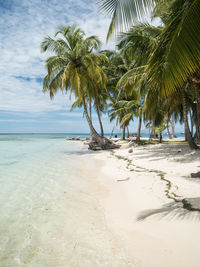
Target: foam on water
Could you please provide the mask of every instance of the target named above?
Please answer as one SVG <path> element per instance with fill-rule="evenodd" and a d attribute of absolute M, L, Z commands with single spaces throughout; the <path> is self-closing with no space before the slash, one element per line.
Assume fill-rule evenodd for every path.
<path fill-rule="evenodd" d="M 82 164 L 83 152 L 80 151 L 80 146 L 79 142 L 66 142 L 64 138 L 58 138 L 54 135 L 39 136 L 35 135 L 0 135 L 0 266 L 9 267 L 17 266 L 50 267 L 64 266 L 89 267 L 103 266 L 107 267 L 128 266 L 134 266 L 129 261 L 126 254 L 115 241 L 111 233 L 107 228 L 100 205 L 86 192 L 87 182 L 87 174 L 83 172 Z"/>

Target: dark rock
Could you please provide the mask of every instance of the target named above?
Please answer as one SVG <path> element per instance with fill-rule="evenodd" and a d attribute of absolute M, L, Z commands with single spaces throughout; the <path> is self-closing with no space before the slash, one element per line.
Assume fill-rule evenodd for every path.
<path fill-rule="evenodd" d="M 194 178 L 200 178 L 200 172 L 196 172 L 198 173 L 191 173 L 191 177 Z"/>

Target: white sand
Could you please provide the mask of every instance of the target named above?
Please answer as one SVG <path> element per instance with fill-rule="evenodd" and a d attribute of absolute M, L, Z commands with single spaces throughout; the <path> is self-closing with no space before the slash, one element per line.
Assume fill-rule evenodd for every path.
<path fill-rule="evenodd" d="M 194 179 L 190 178 L 190 173 L 200 171 L 200 155 L 199 151 L 190 151 L 187 146 L 169 145 L 152 145 L 148 146 L 133 147 L 133 153 L 128 153 L 128 149 L 119 149 L 114 152 L 115 156 L 109 151 L 93 153 L 87 157 L 95 157 L 98 167 L 95 177 L 95 182 L 91 184 L 90 192 L 99 202 L 105 212 L 105 219 L 109 229 L 119 239 L 122 248 L 137 261 L 137 266 L 152 267 L 200 267 L 200 213 L 196 211 L 191 212 L 183 208 L 182 202 L 176 202 L 169 197 L 179 200 L 185 198 L 196 207 L 200 207 L 200 179 Z M 116 158 L 116 155 L 128 158 L 131 162 Z M 158 175 L 164 174 L 164 180 Z"/>

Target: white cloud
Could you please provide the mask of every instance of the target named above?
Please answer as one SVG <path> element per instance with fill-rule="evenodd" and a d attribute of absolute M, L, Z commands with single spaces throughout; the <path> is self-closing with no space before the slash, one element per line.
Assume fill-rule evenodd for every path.
<path fill-rule="evenodd" d="M 62 95 L 61 93 L 57 95 L 54 101 L 51 101 L 48 95 L 43 94 L 40 84 L 34 80 L 29 81 L 18 79 L 12 76 L 8 77 L 7 75 L 4 76 L 0 76 L 1 92 L 0 94 L 1 96 L 0 106 L 0 110 L 12 111 L 29 112 L 45 112 L 57 110 L 65 109 L 71 105 L 69 99 L 66 95 Z"/>

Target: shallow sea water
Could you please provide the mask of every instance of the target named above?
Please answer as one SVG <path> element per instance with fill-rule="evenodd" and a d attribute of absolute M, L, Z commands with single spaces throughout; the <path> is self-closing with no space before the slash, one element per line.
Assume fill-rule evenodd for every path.
<path fill-rule="evenodd" d="M 66 141 L 62 135 L 0 135 L 0 266 L 5 267 L 27 266 L 36 267 L 55 267 L 59 266 L 92 267 L 100 266 L 105 267 L 113 267 L 134 266 L 106 226 L 103 212 L 99 204 L 87 191 L 87 174 L 83 170 L 85 148 L 80 149 L 80 143 Z M 92 168 L 92 156 L 89 163 Z"/>

